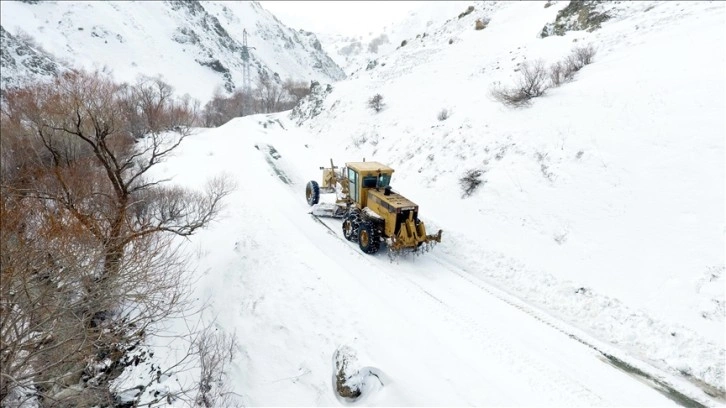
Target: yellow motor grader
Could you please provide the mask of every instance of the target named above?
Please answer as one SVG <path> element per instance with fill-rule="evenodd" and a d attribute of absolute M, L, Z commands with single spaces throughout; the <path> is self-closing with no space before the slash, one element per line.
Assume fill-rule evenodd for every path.
<path fill-rule="evenodd" d="M 322 183 L 308 181 L 306 188 L 306 198 L 314 216 L 324 216 L 344 219 L 342 226 L 344 236 L 347 240 L 358 243 L 361 250 L 368 254 L 374 254 L 379 250 L 381 241 L 387 242 L 389 250 L 396 252 L 407 249 L 418 250 L 423 244 L 432 244 L 441 241 L 441 229 L 434 235 L 426 235 L 425 225 L 418 217 L 418 205 L 391 189 L 390 183 L 393 169 L 378 162 L 371 161 L 349 162 L 341 169 L 335 166 L 331 158 L 330 168 L 320 167 L 323 172 Z M 320 203 L 320 194 L 336 193 L 336 203 Z"/>

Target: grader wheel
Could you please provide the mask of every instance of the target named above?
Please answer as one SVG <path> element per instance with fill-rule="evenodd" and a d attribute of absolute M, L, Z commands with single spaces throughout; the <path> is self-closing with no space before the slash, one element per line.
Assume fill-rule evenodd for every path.
<path fill-rule="evenodd" d="M 319 186 L 317 182 L 312 180 L 307 183 L 306 190 L 306 199 L 309 205 L 312 206 L 319 203 L 320 190 Z"/>
<path fill-rule="evenodd" d="M 378 229 L 370 223 L 366 222 L 360 225 L 358 238 L 359 244 L 360 249 L 365 253 L 370 254 L 374 254 L 379 251 L 380 243 L 380 235 Z"/>
<path fill-rule="evenodd" d="M 357 241 L 359 232 L 360 221 L 360 214 L 357 212 L 351 212 L 346 218 L 343 223 L 342 226 L 344 237 L 349 241 L 353 242 Z"/>

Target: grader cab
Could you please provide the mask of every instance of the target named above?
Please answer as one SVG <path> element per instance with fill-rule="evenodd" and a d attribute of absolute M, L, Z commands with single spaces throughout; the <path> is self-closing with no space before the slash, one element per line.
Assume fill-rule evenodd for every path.
<path fill-rule="evenodd" d="M 434 235 L 427 235 L 424 223 L 418 217 L 418 205 L 393 190 L 390 185 L 393 169 L 378 162 L 349 162 L 341 169 L 335 166 L 332 160 L 330 168 L 320 168 L 323 172 L 322 184 L 310 180 L 306 187 L 306 197 L 308 204 L 312 206 L 312 214 L 316 216 L 326 216 L 344 219 L 342 226 L 344 237 L 350 241 L 358 243 L 361 250 L 366 253 L 371 254 L 378 252 L 381 242 L 386 242 L 390 251 L 417 250 L 425 244 L 433 244 L 441 241 L 441 229 Z M 320 203 L 320 193 L 336 193 L 336 203 Z"/>

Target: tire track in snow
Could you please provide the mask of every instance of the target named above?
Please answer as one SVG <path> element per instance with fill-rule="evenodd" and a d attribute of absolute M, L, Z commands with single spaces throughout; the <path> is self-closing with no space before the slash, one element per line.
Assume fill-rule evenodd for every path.
<path fill-rule="evenodd" d="M 556 367 L 550 366 L 538 359 L 533 358 L 508 346 L 510 342 L 504 337 L 493 330 L 484 328 L 481 324 L 435 295 L 402 271 L 393 270 L 389 267 L 381 268 L 376 261 L 389 261 L 380 254 L 372 256 L 361 253 L 355 244 L 348 241 L 340 234 L 335 234 L 337 238 L 354 251 L 358 258 L 373 265 L 370 269 L 384 278 L 375 280 L 378 287 L 369 289 L 373 291 L 382 289 L 381 284 L 383 279 L 400 298 L 409 298 L 407 304 L 414 305 L 418 308 L 425 306 L 427 316 L 447 316 L 444 320 L 449 326 L 454 325 L 459 333 L 468 338 L 468 343 L 482 350 L 484 354 L 499 361 L 502 366 L 511 367 L 513 372 L 520 373 L 523 379 L 530 379 L 526 386 L 530 391 L 537 390 L 539 395 L 547 395 L 554 388 L 560 390 L 559 396 L 563 398 L 555 402 L 567 405 L 579 405 L 586 401 L 590 405 L 601 405 L 606 403 L 600 396 L 579 382 L 569 380 L 567 374 L 552 376 L 553 371 L 563 372 Z M 412 320 L 421 321 L 415 312 L 408 310 L 403 311 L 399 309 L 399 313 Z M 324 225 L 330 231 L 334 231 L 325 218 L 315 220 Z M 484 373 L 482 368 L 475 365 L 470 365 L 472 372 Z M 421 323 L 421 327 L 431 330 L 432 325 Z M 532 382 L 532 379 L 544 379 L 548 380 Z M 405 289 L 402 294 L 400 289 Z"/>
<path fill-rule="evenodd" d="M 514 352 L 512 348 L 505 346 L 502 350 L 501 346 L 508 344 L 508 340 L 492 331 L 484 329 L 479 322 L 476 321 L 464 312 L 450 305 L 430 292 L 421 285 L 408 276 L 404 276 L 408 281 L 442 305 L 452 314 L 465 323 L 467 327 L 472 329 L 480 335 L 476 339 L 489 338 L 496 338 L 494 345 L 501 347 L 497 352 L 500 353 L 505 350 L 513 360 L 521 360 L 513 364 L 517 366 L 530 368 L 534 367 L 539 375 L 546 377 L 558 384 L 558 388 L 566 391 L 565 395 L 578 397 L 575 400 L 567 401 L 567 403 L 580 404 L 584 401 L 588 401 L 590 405 L 601 405 L 607 403 L 599 395 L 580 382 L 567 380 L 567 373 L 563 376 L 553 377 L 550 375 L 554 371 L 559 370 L 559 368 L 545 365 L 538 360 L 531 359 L 522 354 Z M 456 274 L 456 272 L 446 268 L 448 270 Z M 559 402 L 565 404 L 564 400 Z"/>
<path fill-rule="evenodd" d="M 683 389 L 674 384 L 658 369 L 643 362 L 627 356 L 626 352 L 614 348 L 610 346 L 595 345 L 600 342 L 572 327 L 567 323 L 548 314 L 540 309 L 482 281 L 466 271 L 467 270 L 437 256 L 433 256 L 433 260 L 441 265 L 443 269 L 448 271 L 490 295 L 531 316 L 535 319 L 575 340 L 602 355 L 605 361 L 617 368 L 645 380 L 649 385 L 680 405 L 691 407 L 700 407 L 704 408 L 708 406 L 708 402 L 694 395 L 692 391 Z M 711 395 L 722 400 L 719 396 Z"/>
<path fill-rule="evenodd" d="M 646 383 L 654 389 L 680 405 L 690 407 L 708 407 L 708 403 L 691 392 L 675 385 L 658 369 L 627 356 L 625 352 L 606 345 L 597 345 L 598 341 L 570 326 L 565 322 L 513 296 L 474 277 L 462 268 L 434 254 L 427 254 L 446 271 L 489 295 L 530 316 L 536 320 L 578 342 L 601 355 L 603 361 Z M 479 338 L 493 338 L 495 333 L 484 330 L 479 323 L 448 304 L 407 275 L 401 275 L 424 296 L 418 296 L 443 307 L 449 315 L 458 320 L 461 327 L 470 328 L 481 336 L 469 336 L 473 340 Z M 565 389 L 572 395 L 580 397 L 575 403 L 585 400 L 591 401 L 597 399 L 593 404 L 604 403 L 600 397 L 582 384 L 574 382 L 559 381 L 560 388 Z M 515 356 L 524 357 L 507 348 L 501 347 L 508 342 L 497 335 L 498 342 L 488 342 L 489 349 L 498 348 L 496 354 L 509 356 L 512 361 L 516 360 Z M 536 367 L 539 375 L 546 376 L 552 370 L 528 358 L 526 366 L 530 368 Z M 333 228 L 321 219 L 315 219 L 333 233 Z M 348 246 L 354 246 L 338 234 L 333 234 Z M 386 273 L 389 283 L 394 283 L 390 275 Z M 430 307 L 434 312 L 442 309 Z M 359 254 L 361 259 L 369 258 Z M 375 256 L 371 259 L 380 259 L 380 256 Z M 410 295 L 412 291 L 406 291 Z"/>

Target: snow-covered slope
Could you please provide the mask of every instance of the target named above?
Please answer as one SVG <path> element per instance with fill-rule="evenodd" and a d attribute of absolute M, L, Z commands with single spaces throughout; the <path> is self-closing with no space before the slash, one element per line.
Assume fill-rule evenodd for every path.
<path fill-rule="evenodd" d="M 39 48 L 55 57 L 55 63 L 90 69 L 108 67 L 119 81 L 134 81 L 138 75 L 154 76 L 160 75 L 181 94 L 187 93 L 205 103 L 217 89 L 224 93 L 243 87 L 241 54 L 244 29 L 248 34 L 248 45 L 255 48 L 250 53 L 252 84 L 261 72 L 280 79 L 334 81 L 344 78 L 342 70 L 326 55 L 314 34 L 294 30 L 285 26 L 256 2 L 170 1 L 160 2 L 105 1 L 73 2 L 58 1 L 30 2 L 3 1 L 0 21 L 4 30 L 12 34 L 23 33 L 35 40 L 30 49 Z M 32 76 L 25 65 L 2 58 L 3 87 L 17 85 L 17 79 Z M 3 40 L 3 56 L 18 48 Z"/>
<path fill-rule="evenodd" d="M 453 350 L 469 350 L 468 363 L 485 367 L 493 358 L 443 335 L 448 315 L 481 341 L 510 329 L 489 319 L 504 311 L 475 303 L 490 295 L 457 286 L 461 278 L 481 288 L 544 313 L 554 326 L 615 348 L 633 365 L 645 364 L 653 377 L 689 380 L 705 391 L 679 390 L 710 405 L 724 400 L 724 125 L 725 95 L 724 26 L 726 7 L 723 3 L 656 2 L 590 3 L 610 18 L 598 29 L 541 37 L 542 32 L 569 3 L 477 3 L 471 14 L 452 18 L 377 61 L 377 66 L 360 70 L 347 80 L 314 94 L 320 103 L 306 103 L 318 113 L 291 117 L 273 138 L 274 123 L 254 140 L 264 156 L 264 143 L 275 143 L 288 187 L 271 168 L 263 184 L 280 193 L 262 212 L 252 203 L 235 202 L 229 218 L 256 220 L 273 231 L 288 231 L 293 237 L 289 243 L 276 243 L 273 236 L 241 221 L 237 229 L 211 233 L 222 258 L 208 293 L 218 293 L 220 282 L 240 281 L 238 292 L 245 299 L 237 312 L 225 310 L 227 324 L 259 335 L 251 341 L 239 375 L 253 375 L 246 384 L 254 404 L 327 404 L 330 390 L 319 383 L 319 359 L 329 359 L 334 345 L 358 340 L 379 369 L 398 371 L 398 389 L 375 402 L 386 405 L 403 403 L 502 404 L 500 400 L 462 379 L 474 377 L 489 385 L 482 371 L 425 370 L 396 338 L 416 339 L 433 335 L 438 343 L 427 343 L 417 358 L 457 365 Z M 432 229 L 444 228 L 444 242 L 423 260 L 405 259 L 391 267 L 385 257 L 363 258 L 352 245 L 326 240 L 300 207 L 305 180 L 319 178 L 317 167 L 332 157 L 337 160 L 378 160 L 396 167 L 393 186 L 421 205 L 421 216 Z M 559 62 L 580 44 L 596 48 L 594 62 L 526 108 L 512 109 L 494 100 L 489 92 L 494 84 L 513 85 L 523 61 Z M 442 308 L 427 309 L 431 324 L 421 319 L 414 328 L 399 323 L 380 331 L 375 325 L 407 315 L 422 293 L 438 300 Z M 463 197 L 459 181 L 471 169 L 481 170 L 482 185 L 469 197 Z M 251 134 L 252 118 L 215 131 L 221 145 L 229 143 L 225 135 Z M 595 392 L 601 399 L 575 399 L 578 404 L 651 404 L 638 398 L 622 401 L 606 393 Z M 303 394 L 274 397 L 279 378 L 293 379 Z M 367 107 L 368 97 L 382 93 L 386 107 L 378 114 Z M 265 351 L 270 341 L 294 351 L 284 355 Z M 552 401 L 564 402 L 563 389 L 553 386 Z M 475 19 L 490 20 L 485 30 L 474 30 Z M 339 279 L 361 281 L 360 289 L 340 284 Z M 413 379 L 420 368 L 431 382 Z M 529 334 L 532 344 L 541 344 L 536 330 Z M 444 108 L 451 113 L 445 121 L 436 119 Z M 452 379 L 458 390 L 439 388 Z M 508 381 L 532 381 L 513 373 Z M 511 332 L 519 333 L 519 322 L 512 321 Z M 284 130 L 300 122 L 299 130 Z M 524 395 L 519 403 L 534 403 Z M 244 174 L 260 171 L 252 166 Z"/>
<path fill-rule="evenodd" d="M 453 19 L 458 19 L 460 14 L 464 13 L 473 3 L 465 1 L 450 1 L 428 2 L 414 1 L 417 5 L 404 19 L 399 22 L 385 26 L 381 32 L 372 32 L 357 37 L 347 35 L 320 33 L 319 37 L 324 48 L 335 61 L 348 74 L 366 66 L 370 61 L 375 60 L 399 48 L 403 41 L 410 42 L 429 34 L 431 30 Z"/>
<path fill-rule="evenodd" d="M 238 335 L 239 345 L 223 383 L 247 406 L 670 406 L 684 402 L 714 403 L 706 394 L 674 373 L 661 370 L 618 345 L 610 344 L 544 310 L 496 287 L 508 288 L 506 279 L 498 282 L 482 276 L 482 270 L 510 267 L 497 259 L 483 259 L 478 270 L 471 267 L 468 248 L 457 248 L 462 233 L 439 223 L 443 214 L 407 185 L 405 193 L 419 203 L 428 225 L 447 228 L 444 243 L 421 256 L 390 259 L 385 253 L 369 256 L 343 238 L 339 220 L 314 221 L 303 196 L 307 178 L 319 175 L 312 169 L 331 152 L 315 135 L 296 127 L 281 114 L 240 118 L 187 139 L 176 159 L 160 166 L 158 174 L 200 189 L 209 176 L 225 173 L 239 183 L 219 221 L 193 238 L 190 245 L 197 257 L 199 282 L 195 296 L 212 304 L 218 330 Z M 335 395 L 336 356 L 346 356 L 354 383 L 360 386 L 362 395 L 355 405 Z M 192 371 L 150 386 L 147 393 L 190 384 Z M 150 370 L 145 364 L 129 375 L 129 388 Z M 580 306 L 564 292 L 557 301 L 564 309 Z M 618 334 L 635 335 L 626 324 L 615 324 L 609 329 Z M 156 353 L 168 357 L 172 348 L 162 342 Z M 473 214 L 457 207 L 463 222 Z M 653 378 L 631 374 L 639 370 Z"/>
<path fill-rule="evenodd" d="M 379 59 L 375 68 L 359 70 L 327 96 L 318 115 L 304 127 L 319 137 L 319 146 L 333 144 L 349 158 L 367 157 L 390 164 L 397 169 L 395 187 L 415 193 L 429 217 L 448 232 L 443 251 L 477 275 L 651 361 L 655 361 L 724 390 L 724 162 L 725 48 L 723 3 L 651 2 L 591 3 L 611 16 L 599 29 L 541 38 L 540 33 L 568 3 L 502 3 L 476 3 L 475 12 L 431 28 L 426 35 Z M 576 74 L 575 79 L 534 100 L 529 108 L 511 109 L 493 99 L 490 92 L 494 84 L 514 85 L 521 62 L 542 59 L 547 65 L 563 59 L 577 45 L 592 45 L 596 50 L 595 61 Z M 482 185 L 470 198 L 463 198 L 458 179 L 473 168 L 482 171 Z M 367 99 L 379 92 L 388 106 L 377 115 L 367 107 Z M 475 19 L 490 19 L 486 29 L 474 30 Z M 451 113 L 446 121 L 435 119 L 444 108 Z"/>

